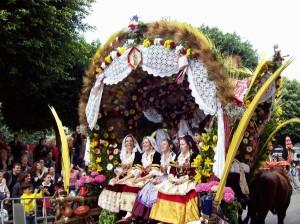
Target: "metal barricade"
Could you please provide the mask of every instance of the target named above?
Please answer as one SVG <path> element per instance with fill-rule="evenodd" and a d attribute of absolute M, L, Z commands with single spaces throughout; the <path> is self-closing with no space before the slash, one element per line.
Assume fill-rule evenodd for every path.
<path fill-rule="evenodd" d="M 23 204 L 22 205 L 21 200 L 34 200 L 34 214 L 33 212 L 34 219 L 34 223 L 37 224 L 41 223 L 46 224 L 48 224 L 55 223 L 56 219 L 55 215 L 48 214 L 46 203 L 47 200 L 51 200 L 51 197 L 39 197 L 37 198 L 6 198 L 1 201 L 1 208 L 0 212 L 1 224 L 11 224 L 9 223 L 16 224 L 26 224 L 26 216 Z M 8 220 L 5 220 L 4 213 L 5 215 L 5 209 L 8 213 Z M 37 200 L 42 201 L 42 205 L 36 202 L 39 201 Z M 20 218 L 18 222 L 17 222 L 16 218 Z M 21 221 L 24 219 L 25 222 Z"/>

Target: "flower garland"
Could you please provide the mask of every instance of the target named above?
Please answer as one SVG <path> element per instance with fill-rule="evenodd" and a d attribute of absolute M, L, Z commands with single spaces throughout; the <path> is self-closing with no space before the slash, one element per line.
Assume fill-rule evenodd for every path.
<path fill-rule="evenodd" d="M 217 137 L 212 130 L 211 132 L 202 134 L 202 144 L 200 148 L 200 152 L 194 160 L 191 166 L 195 168 L 196 175 L 194 177 L 195 182 L 198 183 L 205 182 L 212 176 L 215 151 L 214 152 L 217 142 Z"/>
<path fill-rule="evenodd" d="M 185 55 L 188 57 L 195 57 L 197 56 L 193 53 L 191 48 L 185 47 L 180 43 L 177 43 L 171 39 L 165 38 L 167 39 L 157 38 L 150 38 L 144 35 L 139 32 L 144 28 L 145 24 L 139 21 L 137 16 L 133 16 L 130 21 L 130 24 L 128 25 L 128 29 L 127 33 L 130 38 L 127 41 L 124 45 L 125 46 L 120 47 L 115 50 L 111 51 L 104 59 L 104 60 L 101 64 L 100 69 L 98 66 L 96 69 L 96 73 L 98 73 L 102 71 L 109 65 L 113 62 L 113 60 L 119 57 L 124 54 L 126 50 L 130 49 L 131 47 L 141 45 L 144 47 L 149 47 L 153 45 L 166 47 L 164 48 L 171 50 L 175 50 L 181 55 Z"/>
<path fill-rule="evenodd" d="M 90 134 L 91 141 L 90 146 L 90 158 L 91 162 L 89 165 L 89 171 L 95 171 L 102 172 L 109 180 L 109 177 L 113 176 L 113 171 L 115 167 L 119 164 L 119 155 L 120 151 L 117 144 L 114 131 L 114 127 L 111 127 L 107 130 L 100 130 L 97 126 Z"/>

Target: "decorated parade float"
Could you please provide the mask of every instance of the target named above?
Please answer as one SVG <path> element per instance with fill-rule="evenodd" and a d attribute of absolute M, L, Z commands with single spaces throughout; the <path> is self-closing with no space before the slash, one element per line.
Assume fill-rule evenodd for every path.
<path fill-rule="evenodd" d="M 84 76 L 79 106 L 80 123 L 88 129 L 88 135 L 85 161 L 90 173 L 80 184 L 83 197 L 93 196 L 97 197 L 111 178 L 115 177 L 115 170 L 120 164 L 120 154 L 123 138 L 131 133 L 140 143 L 145 135 L 155 137 L 157 144 L 163 138 L 175 139 L 181 135 L 193 135 L 192 130 L 198 130 L 202 135 L 199 151 L 191 163 L 195 173 L 190 179 L 194 184 L 193 192 L 199 195 L 197 199 L 199 214 L 198 220 L 185 220 L 191 222 L 202 223 L 237 223 L 238 210 L 243 202 L 240 192 L 234 192 L 237 184 L 246 198 L 249 192 L 245 175 L 250 180 L 268 158 L 268 144 L 279 129 L 289 123 L 300 121 L 296 118 L 285 122 L 280 119 L 281 111 L 280 102 L 283 83 L 280 73 L 290 64 L 290 60 L 285 62 L 279 51 L 274 49 L 275 56 L 269 60 L 262 60 L 254 71 L 237 66 L 228 59 L 224 59 L 210 40 L 199 30 L 185 23 L 173 22 L 163 20 L 151 23 L 141 23 L 135 15 L 127 29 L 115 33 L 97 52 L 89 69 Z M 117 215 L 103 210 L 100 216 L 100 223 L 114 223 Z M 231 178 L 231 173 L 238 173 L 238 178 Z M 93 203 L 89 205 L 96 208 L 98 203 Z"/>

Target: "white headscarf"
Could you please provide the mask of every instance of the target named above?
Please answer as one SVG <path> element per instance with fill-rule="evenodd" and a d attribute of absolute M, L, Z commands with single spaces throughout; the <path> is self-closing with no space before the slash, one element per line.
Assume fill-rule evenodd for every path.
<path fill-rule="evenodd" d="M 190 129 L 188 122 L 186 120 L 182 119 L 181 121 L 180 119 L 178 134 L 179 137 L 187 135 L 193 136 L 192 131 Z"/>
<path fill-rule="evenodd" d="M 146 138 L 148 140 L 155 151 L 160 152 L 157 150 L 159 150 L 157 146 L 156 142 L 154 138 L 150 136 L 146 136 L 143 138 L 143 142 Z"/>
<path fill-rule="evenodd" d="M 156 143 L 158 148 L 158 152 L 162 153 L 161 152 L 161 148 L 160 150 L 161 144 L 161 142 L 165 139 L 170 140 L 170 138 L 167 132 L 163 129 L 159 129 L 156 131 L 155 140 L 156 138 Z"/>
<path fill-rule="evenodd" d="M 142 151 L 136 139 L 131 135 L 126 135 L 122 142 L 122 146 L 120 154 L 120 158 L 122 162 L 125 159 L 126 155 L 126 144 L 125 146 L 126 139 L 127 137 L 131 137 L 133 139 L 134 145 L 133 143 L 133 148 L 132 155 L 136 154 L 134 153 L 138 151 L 141 153 Z"/>

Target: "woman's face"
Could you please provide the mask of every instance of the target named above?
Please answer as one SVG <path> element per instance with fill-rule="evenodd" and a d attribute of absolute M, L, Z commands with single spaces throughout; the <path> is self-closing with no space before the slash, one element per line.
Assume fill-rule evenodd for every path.
<path fill-rule="evenodd" d="M 29 173 L 25 178 L 25 180 L 23 180 L 27 183 L 30 183 L 31 181 L 31 175 Z"/>
<path fill-rule="evenodd" d="M 170 151 L 170 147 L 168 141 L 165 140 L 161 142 L 161 152 L 165 153 L 166 152 Z"/>
<path fill-rule="evenodd" d="M 126 137 L 125 141 L 125 145 L 126 149 L 131 150 L 133 149 L 134 143 L 132 137 L 128 136 L 129 137 Z"/>
<path fill-rule="evenodd" d="M 23 156 L 21 161 L 23 164 L 27 164 L 28 162 L 28 157 L 27 156 Z"/>
<path fill-rule="evenodd" d="M 54 167 L 50 167 L 49 170 L 49 174 L 54 174 L 55 172 Z"/>
<path fill-rule="evenodd" d="M 39 161 L 36 165 L 36 169 L 39 170 L 43 169 L 42 168 L 41 164 L 40 163 Z"/>
<path fill-rule="evenodd" d="M 152 148 L 150 141 L 146 138 L 144 140 L 143 138 L 142 146 L 144 151 L 146 151 L 146 152 L 151 150 Z"/>
<path fill-rule="evenodd" d="M 182 153 L 185 153 L 189 151 L 189 146 L 185 140 L 184 139 L 180 139 L 180 149 Z"/>

